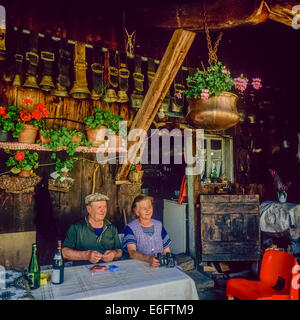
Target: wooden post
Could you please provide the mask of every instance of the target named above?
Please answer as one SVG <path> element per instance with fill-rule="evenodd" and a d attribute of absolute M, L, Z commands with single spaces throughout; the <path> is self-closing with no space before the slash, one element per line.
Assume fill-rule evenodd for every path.
<path fill-rule="evenodd" d="M 148 131 L 161 105 L 161 103 L 170 87 L 187 53 L 193 41 L 196 33 L 180 29 L 175 30 L 164 55 L 149 89 L 137 114 L 131 126 L 131 130 L 136 129 L 143 129 Z M 117 180 L 124 180 L 127 176 L 131 167 L 131 163 L 128 161 L 124 163 L 119 170 L 117 176 Z M 128 142 L 128 151 L 131 146 L 135 144 L 135 142 Z M 136 146 L 138 151 L 138 143 Z"/>

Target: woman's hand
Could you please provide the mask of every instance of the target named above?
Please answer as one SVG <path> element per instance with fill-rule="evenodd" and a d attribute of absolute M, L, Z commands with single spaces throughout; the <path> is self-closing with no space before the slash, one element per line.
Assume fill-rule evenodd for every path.
<path fill-rule="evenodd" d="M 157 260 L 155 256 L 150 256 L 149 261 L 150 267 L 155 268 L 155 267 L 159 267 L 160 265 L 160 263 L 158 259 Z"/>

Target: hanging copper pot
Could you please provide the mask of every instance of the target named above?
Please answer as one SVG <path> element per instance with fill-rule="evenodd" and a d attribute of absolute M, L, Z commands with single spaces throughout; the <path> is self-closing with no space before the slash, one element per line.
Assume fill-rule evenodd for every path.
<path fill-rule="evenodd" d="M 210 130 L 224 130 L 229 128 L 235 125 L 239 122 L 239 115 L 237 111 L 236 103 L 238 98 L 235 94 L 228 92 L 223 91 L 219 96 L 214 96 L 206 100 L 202 99 L 190 99 L 189 104 L 188 113 L 186 117 L 187 121 L 195 127 Z"/>

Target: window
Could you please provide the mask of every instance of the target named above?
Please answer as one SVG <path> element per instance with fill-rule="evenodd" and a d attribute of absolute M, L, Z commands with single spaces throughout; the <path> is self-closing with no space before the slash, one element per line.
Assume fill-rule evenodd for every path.
<path fill-rule="evenodd" d="M 224 136 L 209 134 L 204 134 L 204 148 L 203 159 L 205 162 L 201 175 L 201 181 L 213 177 L 218 178 L 225 175 L 229 181 L 233 182 L 233 153 L 232 136 Z"/>

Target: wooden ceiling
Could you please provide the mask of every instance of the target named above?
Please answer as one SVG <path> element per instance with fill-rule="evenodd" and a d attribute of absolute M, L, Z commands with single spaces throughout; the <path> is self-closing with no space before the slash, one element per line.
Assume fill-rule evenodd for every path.
<path fill-rule="evenodd" d="M 18 26 L 32 30 L 36 29 L 40 32 L 47 29 L 53 34 L 57 34 L 63 31 L 68 34 L 69 39 L 93 42 L 100 38 L 114 46 L 123 45 L 122 36 L 122 30 L 125 25 L 130 30 L 170 30 L 182 28 L 194 31 L 204 31 L 204 18 L 210 30 L 222 30 L 242 26 L 256 25 L 264 22 L 268 19 L 290 26 L 296 13 L 292 13 L 292 8 L 300 2 L 296 0 L 283 1 L 279 0 L 205 0 L 184 0 L 144 1 L 128 0 L 120 2 L 116 1 L 86 0 L 81 2 L 77 1 L 61 0 L 42 1 L 34 0 L 5 0 L 1 2 L 6 7 L 8 24 Z"/>

